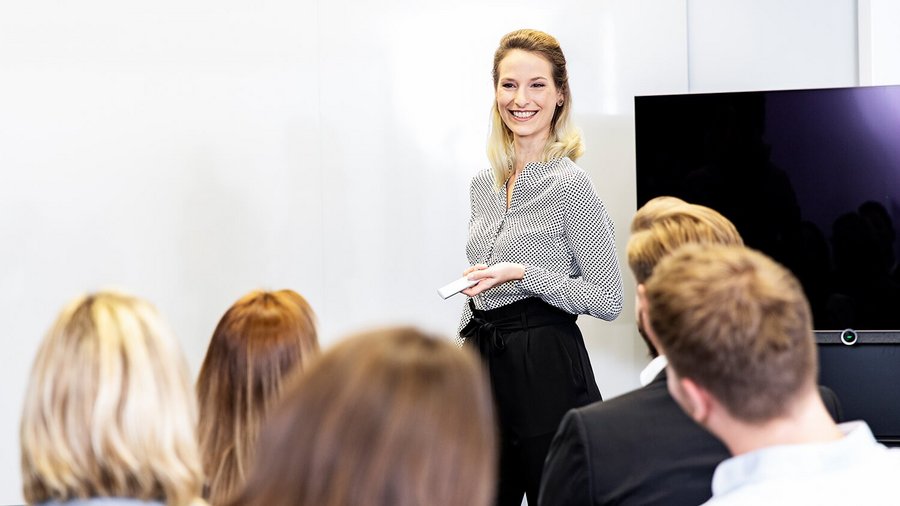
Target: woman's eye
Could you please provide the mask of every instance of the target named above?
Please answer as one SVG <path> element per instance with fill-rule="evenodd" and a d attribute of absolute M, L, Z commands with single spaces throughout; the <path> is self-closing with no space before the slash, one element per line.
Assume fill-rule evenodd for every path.
<path fill-rule="evenodd" d="M 535 83 L 534 82 L 533 87 L 540 88 L 542 88 L 546 86 L 546 84 L 544 83 Z"/>
<path fill-rule="evenodd" d="M 503 83 L 501 86 L 506 89 L 510 89 L 514 88 L 514 84 L 512 83 Z"/>

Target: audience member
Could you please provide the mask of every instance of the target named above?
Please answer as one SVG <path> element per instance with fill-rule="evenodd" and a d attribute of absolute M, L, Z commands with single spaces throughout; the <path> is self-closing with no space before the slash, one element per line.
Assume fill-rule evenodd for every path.
<path fill-rule="evenodd" d="M 251 292 L 234 303 L 220 320 L 213 334 L 197 383 L 197 392 L 200 404 L 199 437 L 203 466 L 208 480 L 206 494 L 212 504 L 222 504 L 244 481 L 254 453 L 261 423 L 280 397 L 286 378 L 303 369 L 303 364 L 319 350 L 313 311 L 305 299 L 293 290 Z"/>
<path fill-rule="evenodd" d="M 659 356 L 651 341 L 646 341 L 653 360 L 641 374 L 642 388 L 616 398 L 570 411 L 564 418 L 554 439 L 544 468 L 540 504 L 550 506 L 597 504 L 645 505 L 649 504 L 696 505 L 710 497 L 710 481 L 715 466 L 730 455 L 724 446 L 683 413 L 666 390 L 665 356 Z M 628 264 L 639 287 L 645 282 L 660 259 L 683 244 L 694 243 L 743 244 L 740 236 L 730 221 L 711 209 L 690 204 L 673 197 L 659 197 L 648 202 L 637 211 L 631 225 L 632 234 L 627 247 Z M 643 337 L 642 315 L 637 313 L 638 330 Z"/>
<path fill-rule="evenodd" d="M 647 344 L 652 360 L 640 375 L 642 388 L 613 399 L 570 411 L 562 422 L 545 465 L 541 504 L 553 505 L 602 504 L 634 504 L 697 505 L 711 496 L 710 482 L 716 465 L 730 455 L 724 445 L 683 413 L 667 391 L 666 357 L 660 355 L 643 330 L 644 315 L 638 310 L 636 317 L 639 332 Z M 713 209 L 688 203 L 673 197 L 659 197 L 649 201 L 636 212 L 631 225 L 632 234 L 627 247 L 628 262 L 638 287 L 643 286 L 661 259 L 684 244 L 713 244 L 742 245 L 742 239 L 731 222 Z M 836 397 L 830 390 L 822 389 L 836 418 L 839 414 Z"/>
<path fill-rule="evenodd" d="M 21 454 L 24 496 L 29 504 L 59 505 L 184 505 L 199 503 L 203 477 L 195 434 L 196 409 L 185 362 L 180 350 L 156 311 L 143 300 L 113 292 L 101 292 L 78 298 L 65 307 L 40 346 L 31 372 L 21 423 Z"/>
<path fill-rule="evenodd" d="M 496 447 L 490 391 L 481 364 L 471 352 L 407 327 L 369 332 L 341 342 L 312 364 L 287 391 L 282 404 L 264 426 L 255 465 L 242 492 L 230 503 L 235 506 L 352 506 L 356 505 L 387 506 L 488 506 L 495 495 Z"/>
<path fill-rule="evenodd" d="M 900 450 L 888 450 L 876 442 L 864 421 L 835 425 L 816 388 L 817 356 L 809 307 L 799 283 L 786 269 L 760 253 L 742 247 L 715 245 L 687 245 L 662 260 L 638 294 L 647 316 L 645 331 L 669 360 L 668 388 L 687 414 L 722 440 L 734 456 L 718 465 L 712 481 L 713 498 L 707 504 L 724 505 L 795 504 L 837 505 L 852 504 L 880 505 L 897 504 L 894 479 L 900 472 Z"/>

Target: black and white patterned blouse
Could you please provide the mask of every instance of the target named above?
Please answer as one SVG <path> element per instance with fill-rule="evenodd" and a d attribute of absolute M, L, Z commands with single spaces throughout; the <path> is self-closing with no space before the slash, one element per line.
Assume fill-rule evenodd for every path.
<path fill-rule="evenodd" d="M 506 206 L 506 185 L 498 191 L 494 188 L 493 172 L 489 169 L 483 170 L 473 178 L 470 189 L 471 213 L 466 251 L 470 264 L 484 263 L 490 265 L 505 261 L 526 265 L 524 279 L 507 282 L 489 289 L 474 297 L 476 309 L 491 310 L 535 295 L 548 303 L 573 314 L 586 314 L 606 320 L 616 319 L 622 307 L 623 292 L 621 275 L 616 256 L 613 224 L 588 175 L 567 157 L 545 162 L 533 162 L 526 164 L 516 181 L 508 210 Z M 459 328 L 463 328 L 472 317 L 467 298 Z"/>

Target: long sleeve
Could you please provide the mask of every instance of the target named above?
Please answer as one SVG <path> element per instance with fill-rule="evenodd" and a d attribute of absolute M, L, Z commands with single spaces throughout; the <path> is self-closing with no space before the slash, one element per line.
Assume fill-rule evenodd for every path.
<path fill-rule="evenodd" d="M 621 311 L 623 296 L 622 281 L 616 254 L 613 224 L 588 175 L 568 158 L 560 158 L 545 162 L 529 162 L 518 176 L 508 205 L 505 191 L 496 189 L 490 169 L 477 173 L 470 186 L 471 209 L 466 254 L 470 265 L 481 263 L 492 265 L 502 262 L 512 262 L 526 266 L 523 279 L 499 284 L 474 297 L 475 308 L 487 311 L 531 297 L 537 297 L 553 306 L 573 314 L 586 314 L 606 320 L 614 320 Z M 472 312 L 464 306 L 458 330 L 462 329 L 470 320 Z"/>
<path fill-rule="evenodd" d="M 614 320 L 622 310 L 623 292 L 622 280 L 616 254 L 613 223 L 587 175 L 580 171 L 574 173 L 566 190 L 565 201 L 565 236 L 581 277 L 571 277 L 567 274 L 527 264 L 525 275 L 519 283 L 520 289 L 526 293 L 539 296 L 547 303 L 574 314 L 587 314 L 606 320 Z"/>
<path fill-rule="evenodd" d="M 592 492 L 589 478 L 591 463 L 585 431 L 577 412 L 573 409 L 565 415 L 551 444 L 544 466 L 540 489 L 539 506 L 579 506 L 592 504 Z"/>

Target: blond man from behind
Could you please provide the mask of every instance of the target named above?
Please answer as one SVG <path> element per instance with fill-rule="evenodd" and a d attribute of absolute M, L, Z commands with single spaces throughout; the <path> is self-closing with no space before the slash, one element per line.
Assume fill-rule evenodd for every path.
<path fill-rule="evenodd" d="M 649 505 L 656 504 L 675 505 L 688 504 L 695 505 L 709 498 L 711 476 L 716 465 L 729 456 L 726 448 L 681 411 L 666 389 L 666 360 L 644 335 L 652 359 L 641 375 L 642 388 L 607 401 L 595 403 L 568 412 L 555 436 L 545 464 L 539 504 L 547 506 L 574 506 L 586 504 Z M 627 252 L 629 266 L 638 285 L 642 285 L 662 258 L 684 244 L 695 243 L 742 244 L 742 239 L 731 222 L 711 208 L 690 204 L 673 197 L 660 197 L 650 201 L 639 209 L 633 218 Z M 637 314 L 638 329 L 643 337 L 642 317 Z"/>
<path fill-rule="evenodd" d="M 690 245 L 662 260 L 638 294 L 647 318 L 646 332 L 669 359 L 668 390 L 688 415 L 722 440 L 734 456 L 715 468 L 710 505 L 809 504 L 823 505 L 854 504 L 883 505 L 900 503 L 893 481 L 900 475 L 900 450 L 889 450 L 878 444 L 865 423 L 860 421 L 836 425 L 816 389 L 817 358 L 809 307 L 799 283 L 786 269 L 760 253 L 742 247 L 713 245 Z"/>

